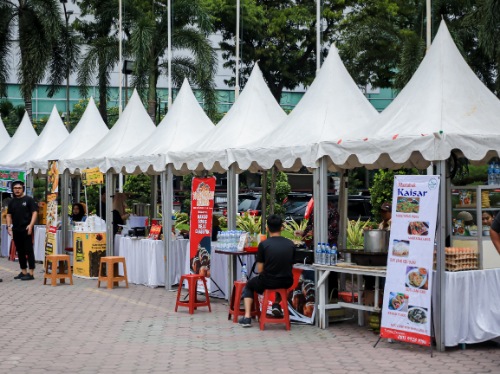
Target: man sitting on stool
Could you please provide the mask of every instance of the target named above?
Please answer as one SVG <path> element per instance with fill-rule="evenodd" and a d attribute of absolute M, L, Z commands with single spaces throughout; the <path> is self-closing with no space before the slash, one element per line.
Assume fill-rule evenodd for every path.
<path fill-rule="evenodd" d="M 283 222 L 280 216 L 276 215 L 270 215 L 267 220 L 267 230 L 269 234 L 269 238 L 259 244 L 257 255 L 256 257 L 258 276 L 250 279 L 243 290 L 242 297 L 244 300 L 245 316 L 239 319 L 239 324 L 243 327 L 251 327 L 251 310 L 254 297 L 254 292 L 261 294 L 267 289 L 278 289 L 283 288 L 287 289 L 292 286 L 293 282 L 292 268 L 293 268 L 295 248 L 293 242 L 281 236 L 281 232 L 283 228 Z M 272 311 L 275 316 L 281 316 L 283 313 L 279 304 L 281 298 L 277 293 L 275 302 L 272 307 Z M 266 313 L 267 306 L 263 306 L 263 313 Z M 285 308 L 288 301 L 284 300 Z"/>

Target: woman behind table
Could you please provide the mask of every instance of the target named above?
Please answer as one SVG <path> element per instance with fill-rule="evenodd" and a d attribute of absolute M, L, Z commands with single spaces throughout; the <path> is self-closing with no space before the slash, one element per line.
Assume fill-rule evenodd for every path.
<path fill-rule="evenodd" d="M 489 229 L 493 223 L 494 215 L 491 211 L 483 211 L 482 214 L 482 223 L 483 229 Z"/>
<path fill-rule="evenodd" d="M 86 214 L 86 210 L 83 204 L 81 203 L 74 203 L 72 206 L 72 213 L 70 216 L 70 221 L 71 223 L 78 222 L 85 222 L 86 218 L 87 218 Z"/>
<path fill-rule="evenodd" d="M 113 208 L 112 212 L 113 222 L 112 221 L 113 227 L 113 235 L 117 235 L 119 225 L 124 225 L 126 220 L 128 219 L 130 215 L 126 213 L 126 193 L 116 193 L 113 197 Z"/>

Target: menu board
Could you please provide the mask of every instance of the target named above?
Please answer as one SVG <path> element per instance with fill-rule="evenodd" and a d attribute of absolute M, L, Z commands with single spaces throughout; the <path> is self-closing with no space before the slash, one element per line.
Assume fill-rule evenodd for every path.
<path fill-rule="evenodd" d="M 387 275 L 384 292 L 380 337 L 387 338 L 422 345 L 431 346 L 431 298 L 433 257 L 440 181 L 439 176 L 429 175 L 425 176 L 405 175 L 399 175 L 395 177 L 392 203 L 392 220 L 387 267 Z"/>
<path fill-rule="evenodd" d="M 46 225 L 45 254 L 49 255 L 57 253 L 57 243 L 56 236 L 58 221 L 58 193 L 59 173 L 57 160 L 49 160 L 48 163 L 47 179 L 46 204 L 47 210 Z"/>

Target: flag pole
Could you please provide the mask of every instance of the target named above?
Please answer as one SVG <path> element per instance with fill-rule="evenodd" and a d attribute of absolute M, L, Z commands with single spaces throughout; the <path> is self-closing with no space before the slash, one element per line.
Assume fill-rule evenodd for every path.
<path fill-rule="evenodd" d="M 168 78 L 168 108 L 170 109 L 173 101 L 172 98 L 172 71 L 171 73 L 172 65 L 172 59 L 171 36 L 171 0 L 168 0 L 167 5 L 167 15 L 168 19 L 167 26 L 167 34 L 168 32 L 167 39 L 168 39 L 167 44 L 168 44 L 167 49 Z"/>
<path fill-rule="evenodd" d="M 239 86 L 239 46 L 240 32 L 239 28 L 240 22 L 240 0 L 236 0 L 236 23 L 235 52 L 236 75 L 235 80 L 236 78 L 235 87 L 235 100 L 238 98 L 239 94 L 240 87 Z"/>
<path fill-rule="evenodd" d="M 121 116 L 122 112 L 122 64 L 123 66 L 122 57 L 122 0 L 119 0 L 119 54 L 119 87 L 119 100 L 118 98 L 119 104 L 119 116 Z"/>

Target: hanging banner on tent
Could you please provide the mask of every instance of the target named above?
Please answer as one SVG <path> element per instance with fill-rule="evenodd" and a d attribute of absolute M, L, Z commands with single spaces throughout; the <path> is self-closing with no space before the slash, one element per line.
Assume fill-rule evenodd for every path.
<path fill-rule="evenodd" d="M 56 160 L 51 160 L 48 162 L 46 203 L 47 210 L 46 223 L 45 255 L 57 254 L 57 242 L 56 238 L 58 219 L 58 206 L 57 202 L 58 194 L 59 172 L 57 162 Z"/>
<path fill-rule="evenodd" d="M 82 184 L 85 186 L 89 186 L 93 185 L 102 184 L 104 183 L 103 173 L 101 173 L 98 167 L 94 167 L 96 168 L 84 169 L 82 170 L 81 175 Z"/>
<path fill-rule="evenodd" d="M 12 169 L 0 169 L 0 192 L 12 193 L 12 187 L 11 189 L 12 182 L 16 180 L 20 180 L 26 183 L 26 171 L 22 170 Z"/>
<path fill-rule="evenodd" d="M 200 178 L 195 177 L 192 181 L 190 235 L 190 269 L 192 273 L 204 275 L 208 278 L 210 277 L 211 238 L 212 232 L 212 218 L 214 201 L 215 185 L 216 177 Z M 208 287 L 211 282 L 207 282 Z"/>
<path fill-rule="evenodd" d="M 431 345 L 431 300 L 433 257 L 440 181 L 439 176 L 431 175 L 422 176 L 408 175 L 396 175 L 394 183 L 391 229 L 387 267 L 387 275 L 384 292 L 380 337 L 387 338 L 427 346 Z"/>

